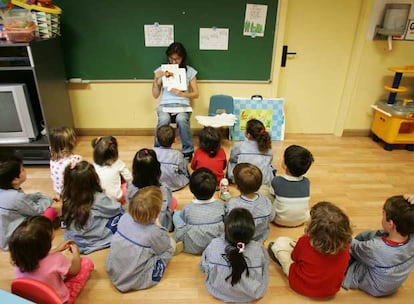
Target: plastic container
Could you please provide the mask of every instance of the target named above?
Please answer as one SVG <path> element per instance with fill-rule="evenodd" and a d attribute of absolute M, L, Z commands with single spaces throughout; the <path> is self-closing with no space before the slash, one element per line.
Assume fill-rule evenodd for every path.
<path fill-rule="evenodd" d="M 19 30 L 9 30 L 9 29 L 4 31 L 6 35 L 7 39 L 13 42 L 30 42 L 34 37 L 34 31 L 33 29 Z"/>
<path fill-rule="evenodd" d="M 30 27 L 33 23 L 31 12 L 25 9 L 11 9 L 13 10 L 8 10 L 4 11 L 2 16 L 3 20 L 4 27 L 10 29 L 24 29 Z"/>
<path fill-rule="evenodd" d="M 414 113 L 407 114 L 405 117 L 393 115 L 392 113 L 381 111 L 376 110 L 375 113 L 371 128 L 372 132 L 386 143 L 391 144 L 414 144 Z"/>

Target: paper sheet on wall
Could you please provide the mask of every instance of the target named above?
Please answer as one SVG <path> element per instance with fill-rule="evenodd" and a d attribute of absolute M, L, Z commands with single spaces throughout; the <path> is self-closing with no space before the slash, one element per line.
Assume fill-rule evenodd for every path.
<path fill-rule="evenodd" d="M 262 37 L 264 36 L 266 20 L 267 12 L 267 5 L 250 4 L 246 4 L 246 9 L 244 27 L 243 35 L 247 36 L 258 37 Z"/>
<path fill-rule="evenodd" d="M 199 37 L 199 46 L 200 50 L 228 50 L 229 30 L 228 28 L 200 28 Z"/>
<path fill-rule="evenodd" d="M 405 40 L 414 40 L 414 19 L 409 19 L 407 29 L 407 31 L 405 36 Z"/>
<path fill-rule="evenodd" d="M 144 25 L 144 29 L 145 45 L 147 47 L 164 47 L 169 45 L 174 42 L 174 25 L 165 25 L 153 24 L 151 25 Z"/>
<path fill-rule="evenodd" d="M 187 89 L 186 74 L 186 70 L 183 68 L 179 68 L 179 64 L 165 64 L 161 65 L 161 70 L 165 72 L 169 72 L 171 76 L 168 77 L 164 76 L 162 78 L 164 88 L 165 86 L 169 91 L 173 88 L 175 88 L 182 91 L 186 91 Z"/>

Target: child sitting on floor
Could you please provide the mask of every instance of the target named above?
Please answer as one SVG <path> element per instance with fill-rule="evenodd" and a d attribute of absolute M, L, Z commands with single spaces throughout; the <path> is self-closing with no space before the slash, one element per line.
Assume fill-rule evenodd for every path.
<path fill-rule="evenodd" d="M 115 137 L 111 136 L 105 136 L 103 137 L 99 137 L 92 140 L 92 147 L 94 148 L 93 155 L 95 170 L 99 177 L 102 189 L 104 190 L 105 194 L 117 200 L 122 203 L 124 203 L 126 199 L 127 185 L 132 179 L 132 175 L 124 162 L 118 158 L 118 143 Z"/>
<path fill-rule="evenodd" d="M 213 197 L 216 189 L 216 178 L 213 172 L 206 168 L 200 168 L 193 172 L 190 178 L 190 191 L 194 194 L 195 198 L 193 201 L 185 205 L 182 211 L 176 211 L 173 217 L 175 228 L 175 239 L 177 242 L 182 241 L 184 246 L 184 252 L 200 255 L 212 239 L 223 234 L 223 230 L 224 226 L 223 219 L 225 212 L 224 204 Z"/>
<path fill-rule="evenodd" d="M 414 205 L 402 196 L 394 196 L 387 199 L 383 207 L 382 226 L 383 230 L 362 232 L 353 239 L 351 243 L 351 260 L 342 285 L 345 289 L 360 289 L 374 296 L 385 296 L 395 293 L 408 277 L 414 266 Z"/>
<path fill-rule="evenodd" d="M 74 303 L 83 286 L 85 285 L 94 266 L 93 262 L 89 259 L 85 257 L 80 257 L 79 249 L 76 244 L 69 240 L 62 243 L 57 247 L 51 250 L 53 237 L 53 230 L 52 223 L 44 217 L 40 216 L 35 216 L 26 219 L 16 228 L 9 240 L 10 253 L 12 262 L 16 267 L 16 278 L 26 277 L 38 280 L 47 284 L 56 291 L 63 303 Z M 61 252 L 66 252 L 65 256 Z"/>
<path fill-rule="evenodd" d="M 53 222 L 61 213 L 62 205 L 61 201 L 56 200 L 39 192 L 27 194 L 22 191 L 21 186 L 26 180 L 26 172 L 21 159 L 14 155 L 10 154 L 4 154 L 0 156 L 0 244 L 0 248 L 4 250 L 8 250 L 7 240 L 15 229 L 28 217 L 38 215 L 43 215 Z"/>
<path fill-rule="evenodd" d="M 109 247 L 111 239 L 117 228 L 118 221 L 124 211 L 119 202 L 105 194 L 101 188 L 99 178 L 92 164 L 85 161 L 73 164 L 66 167 L 64 175 L 64 186 L 62 194 L 63 205 L 62 212 L 63 221 L 66 227 L 64 233 L 65 239 L 73 240 L 78 246 L 82 254 L 88 254 L 94 251 Z"/>
<path fill-rule="evenodd" d="M 309 297 L 318 298 L 328 298 L 333 296 L 339 291 L 350 257 L 349 246 L 352 235 L 352 231 L 348 217 L 340 208 L 329 202 L 319 202 L 311 208 L 310 215 L 310 221 L 305 228 L 305 234 L 299 238 L 297 242 L 288 237 L 279 237 L 274 242 L 270 242 L 268 249 L 270 257 L 277 263 L 281 265 L 283 271 L 288 278 L 289 284 L 292 289 L 301 294 Z"/>
<path fill-rule="evenodd" d="M 129 203 L 128 209 L 128 213 L 122 216 L 118 224 L 118 229 L 112 239 L 110 252 L 108 256 L 106 269 L 112 282 L 119 291 L 124 292 L 148 288 L 160 282 L 167 265 L 171 258 L 175 249 L 175 242 L 170 238 L 167 230 L 160 225 L 158 218 L 160 214 L 162 205 L 162 194 L 160 188 L 156 186 L 149 186 L 141 189 L 133 196 Z"/>
<path fill-rule="evenodd" d="M 171 147 L 175 140 L 175 130 L 169 125 L 164 125 L 157 129 L 157 133 L 156 134 L 158 142 L 160 146 L 153 148 L 157 155 L 157 158 L 161 165 L 161 173 L 160 182 L 168 187 L 173 191 L 176 191 L 186 186 L 189 181 L 189 174 L 187 168 L 188 163 L 181 152 Z"/>
<path fill-rule="evenodd" d="M 226 204 L 226 213 L 230 212 L 232 209 L 241 207 L 251 211 L 255 224 L 255 232 L 253 239 L 257 241 L 264 241 L 268 238 L 269 232 L 269 225 L 273 220 L 275 216 L 275 211 L 269 198 L 257 192 L 262 184 L 262 174 L 259 168 L 249 163 L 240 163 L 235 166 L 233 171 L 235 182 L 240 193 L 240 196 L 232 197 Z"/>
<path fill-rule="evenodd" d="M 263 297 L 268 287 L 269 279 L 269 258 L 262 244 L 253 240 L 255 225 L 251 213 L 247 210 L 243 208 L 234 208 L 228 215 L 225 220 L 225 236 L 213 239 L 204 251 L 201 259 L 200 266 L 201 270 L 205 273 L 205 284 L 207 289 L 210 294 L 224 302 L 247 302 L 256 300 Z"/>
<path fill-rule="evenodd" d="M 77 143 L 77 137 L 75 132 L 73 128 L 63 126 L 49 129 L 50 153 L 50 169 L 51 177 L 53 184 L 53 188 L 56 193 L 60 196 L 63 189 L 64 170 L 69 164 L 78 162 L 82 160 L 82 156 L 72 153 Z"/>
<path fill-rule="evenodd" d="M 275 176 L 272 181 L 271 184 L 275 194 L 275 199 L 273 203 L 276 213 L 274 220 L 274 223 L 282 226 L 293 227 L 301 225 L 309 219 L 310 180 L 303 176 L 308 170 L 313 162 L 313 155 L 306 149 L 297 145 L 292 145 L 285 149 L 282 166 L 285 172 L 285 175 Z"/>
<path fill-rule="evenodd" d="M 143 148 L 136 152 L 133 161 L 132 170 L 133 178 L 132 182 L 128 184 L 127 195 L 127 200 L 130 201 L 137 191 L 148 186 L 159 186 L 162 193 L 162 205 L 159 218 L 161 225 L 171 232 L 174 230 L 173 221 L 172 217 L 177 204 L 177 200 L 172 195 L 171 189 L 160 182 L 161 170 L 161 166 L 157 158 L 155 151 L 151 149 Z"/>

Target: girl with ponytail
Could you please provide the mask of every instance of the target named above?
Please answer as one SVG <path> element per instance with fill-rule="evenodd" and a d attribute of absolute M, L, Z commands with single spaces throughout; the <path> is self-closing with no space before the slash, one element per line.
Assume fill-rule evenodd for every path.
<path fill-rule="evenodd" d="M 268 270 L 269 259 L 267 254 L 261 243 L 252 240 L 255 230 L 255 224 L 252 215 L 247 209 L 241 208 L 235 208 L 230 212 L 225 220 L 225 236 L 219 238 L 213 239 L 203 253 L 200 265 L 202 271 L 206 274 L 206 278 L 205 282 L 207 290 L 215 297 L 225 302 L 247 302 L 259 299 L 264 295 L 267 289 L 269 277 Z"/>
<path fill-rule="evenodd" d="M 273 154 L 271 144 L 271 137 L 264 125 L 260 120 L 254 119 L 250 119 L 246 124 L 246 129 L 245 134 L 246 140 L 241 142 L 235 143 L 231 149 L 229 161 L 227 169 L 227 178 L 234 184 L 234 179 L 233 168 L 239 163 L 249 163 L 258 167 L 262 172 L 263 176 L 262 183 L 262 187 L 259 192 L 273 199 L 268 193 L 272 193 L 271 188 L 271 182 L 276 172 L 276 171 L 272 164 L 273 158 Z"/>

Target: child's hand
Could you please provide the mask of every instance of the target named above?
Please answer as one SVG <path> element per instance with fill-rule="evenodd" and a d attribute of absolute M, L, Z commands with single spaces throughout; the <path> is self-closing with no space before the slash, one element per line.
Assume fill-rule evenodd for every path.
<path fill-rule="evenodd" d="M 70 245 L 69 249 L 72 254 L 78 256 L 80 255 L 79 248 L 73 241 Z"/>
<path fill-rule="evenodd" d="M 60 216 L 62 215 L 62 201 L 58 200 L 60 201 L 53 201 L 51 205 L 49 206 L 54 209 L 55 209 L 59 217 Z"/>
<path fill-rule="evenodd" d="M 50 253 L 60 252 L 64 251 L 68 249 L 70 250 L 71 244 L 73 244 L 73 241 L 69 240 L 65 241 L 61 243 L 55 248 L 50 251 Z"/>
<path fill-rule="evenodd" d="M 405 193 L 404 198 L 410 202 L 410 203 L 414 203 L 414 194 L 406 194 Z"/>

